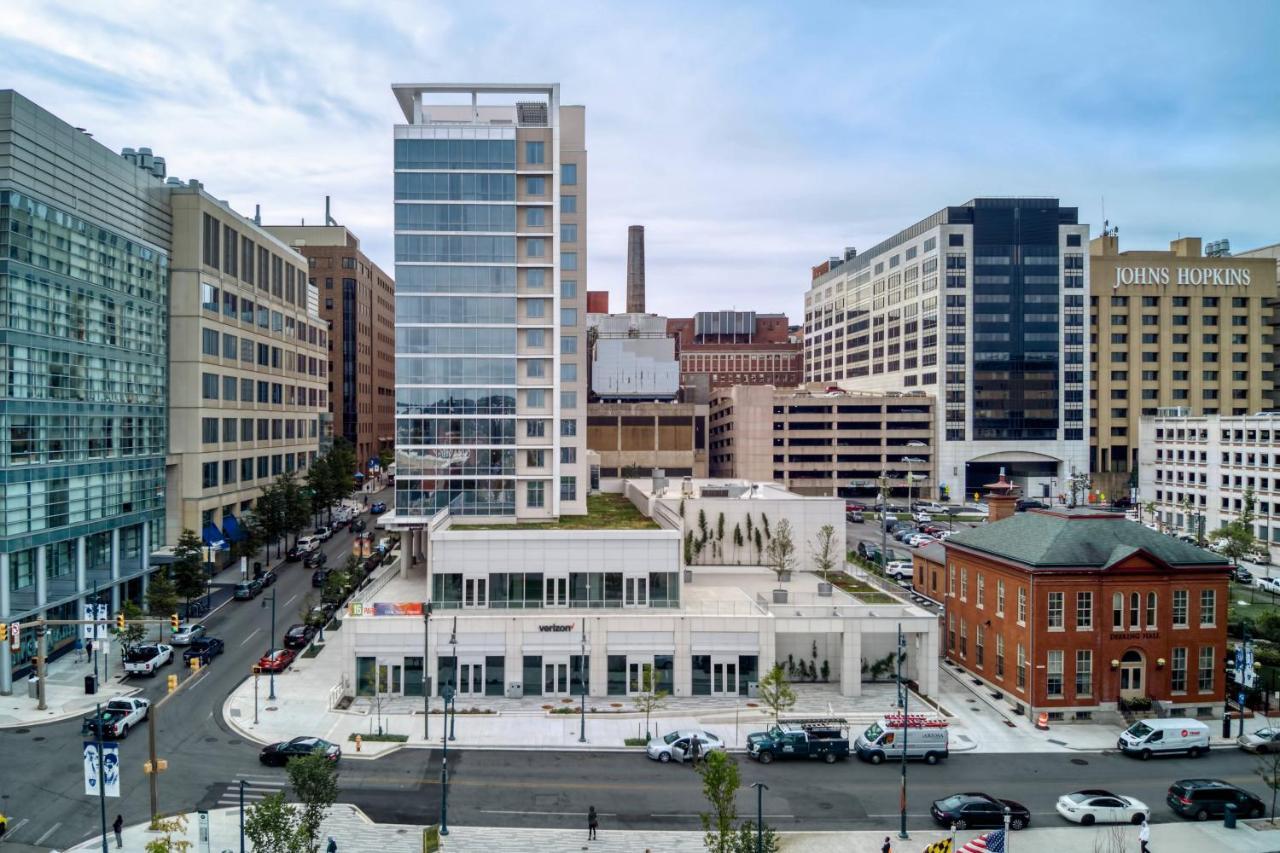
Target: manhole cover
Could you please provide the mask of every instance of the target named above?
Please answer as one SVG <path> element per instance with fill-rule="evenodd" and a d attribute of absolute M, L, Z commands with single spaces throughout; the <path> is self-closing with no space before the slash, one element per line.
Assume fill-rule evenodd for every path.
<path fill-rule="evenodd" d="M 19 728 L 15 729 L 9 731 L 14 734 L 28 734 L 31 730 L 28 728 Z"/>
<path fill-rule="evenodd" d="M 204 742 L 209 743 L 213 743 L 217 742 L 218 739 L 214 737 L 206 737 L 205 739 L 204 737 Z"/>
<path fill-rule="evenodd" d="M 1069 762 L 1075 765 L 1085 766 L 1089 764 L 1087 760 L 1079 758 L 1072 758 Z"/>
<path fill-rule="evenodd" d="M 41 742 L 46 740 L 46 736 L 37 736 L 33 738 L 34 743 L 35 742 Z"/>
<path fill-rule="evenodd" d="M 239 745 L 244 742 L 240 739 L 230 739 L 226 742 L 230 745 Z"/>

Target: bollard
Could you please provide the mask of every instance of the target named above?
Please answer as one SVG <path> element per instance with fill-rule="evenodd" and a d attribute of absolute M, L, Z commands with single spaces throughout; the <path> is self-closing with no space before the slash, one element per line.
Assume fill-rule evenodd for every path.
<path fill-rule="evenodd" d="M 354 740 L 355 744 L 356 752 L 361 752 L 362 744 L 362 738 L 358 733 Z"/>

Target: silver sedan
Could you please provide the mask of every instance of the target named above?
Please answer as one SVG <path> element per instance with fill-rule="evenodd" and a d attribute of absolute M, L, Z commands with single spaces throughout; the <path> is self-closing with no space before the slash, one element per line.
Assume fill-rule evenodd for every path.
<path fill-rule="evenodd" d="M 649 758 L 664 763 L 674 760 L 682 763 L 690 758 L 693 742 L 695 737 L 699 745 L 699 754 L 704 755 L 711 751 L 723 751 L 725 747 L 720 738 L 710 732 L 695 730 L 679 730 L 651 740 L 647 746 L 646 752 Z"/>

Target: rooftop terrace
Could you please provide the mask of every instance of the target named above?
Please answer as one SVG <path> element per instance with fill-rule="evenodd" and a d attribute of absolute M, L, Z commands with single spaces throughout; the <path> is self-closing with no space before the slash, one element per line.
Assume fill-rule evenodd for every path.
<path fill-rule="evenodd" d="M 541 522 L 527 522 L 511 524 L 452 524 L 449 529 L 454 530 L 650 530 L 660 529 L 658 524 L 646 517 L 625 497 L 619 494 L 587 495 L 587 515 L 565 515 L 556 520 Z"/>

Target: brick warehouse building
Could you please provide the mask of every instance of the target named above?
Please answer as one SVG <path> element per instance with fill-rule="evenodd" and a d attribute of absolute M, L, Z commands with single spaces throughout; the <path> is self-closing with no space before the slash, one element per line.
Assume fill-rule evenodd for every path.
<path fill-rule="evenodd" d="M 1228 562 L 1217 555 L 1149 529 L 1118 514 L 1081 508 L 1038 510 L 1002 518 L 996 503 L 1014 498 L 992 496 L 992 523 L 955 534 L 946 544 L 944 564 L 922 557 L 915 560 L 915 589 L 936 594 L 945 604 L 944 655 L 1033 718 L 1046 711 L 1051 721 L 1092 719 L 1100 712 L 1117 712 L 1119 700 L 1145 698 L 1166 711 L 1193 716 L 1220 716 L 1225 686 L 1220 665 L 1227 648 Z"/>

